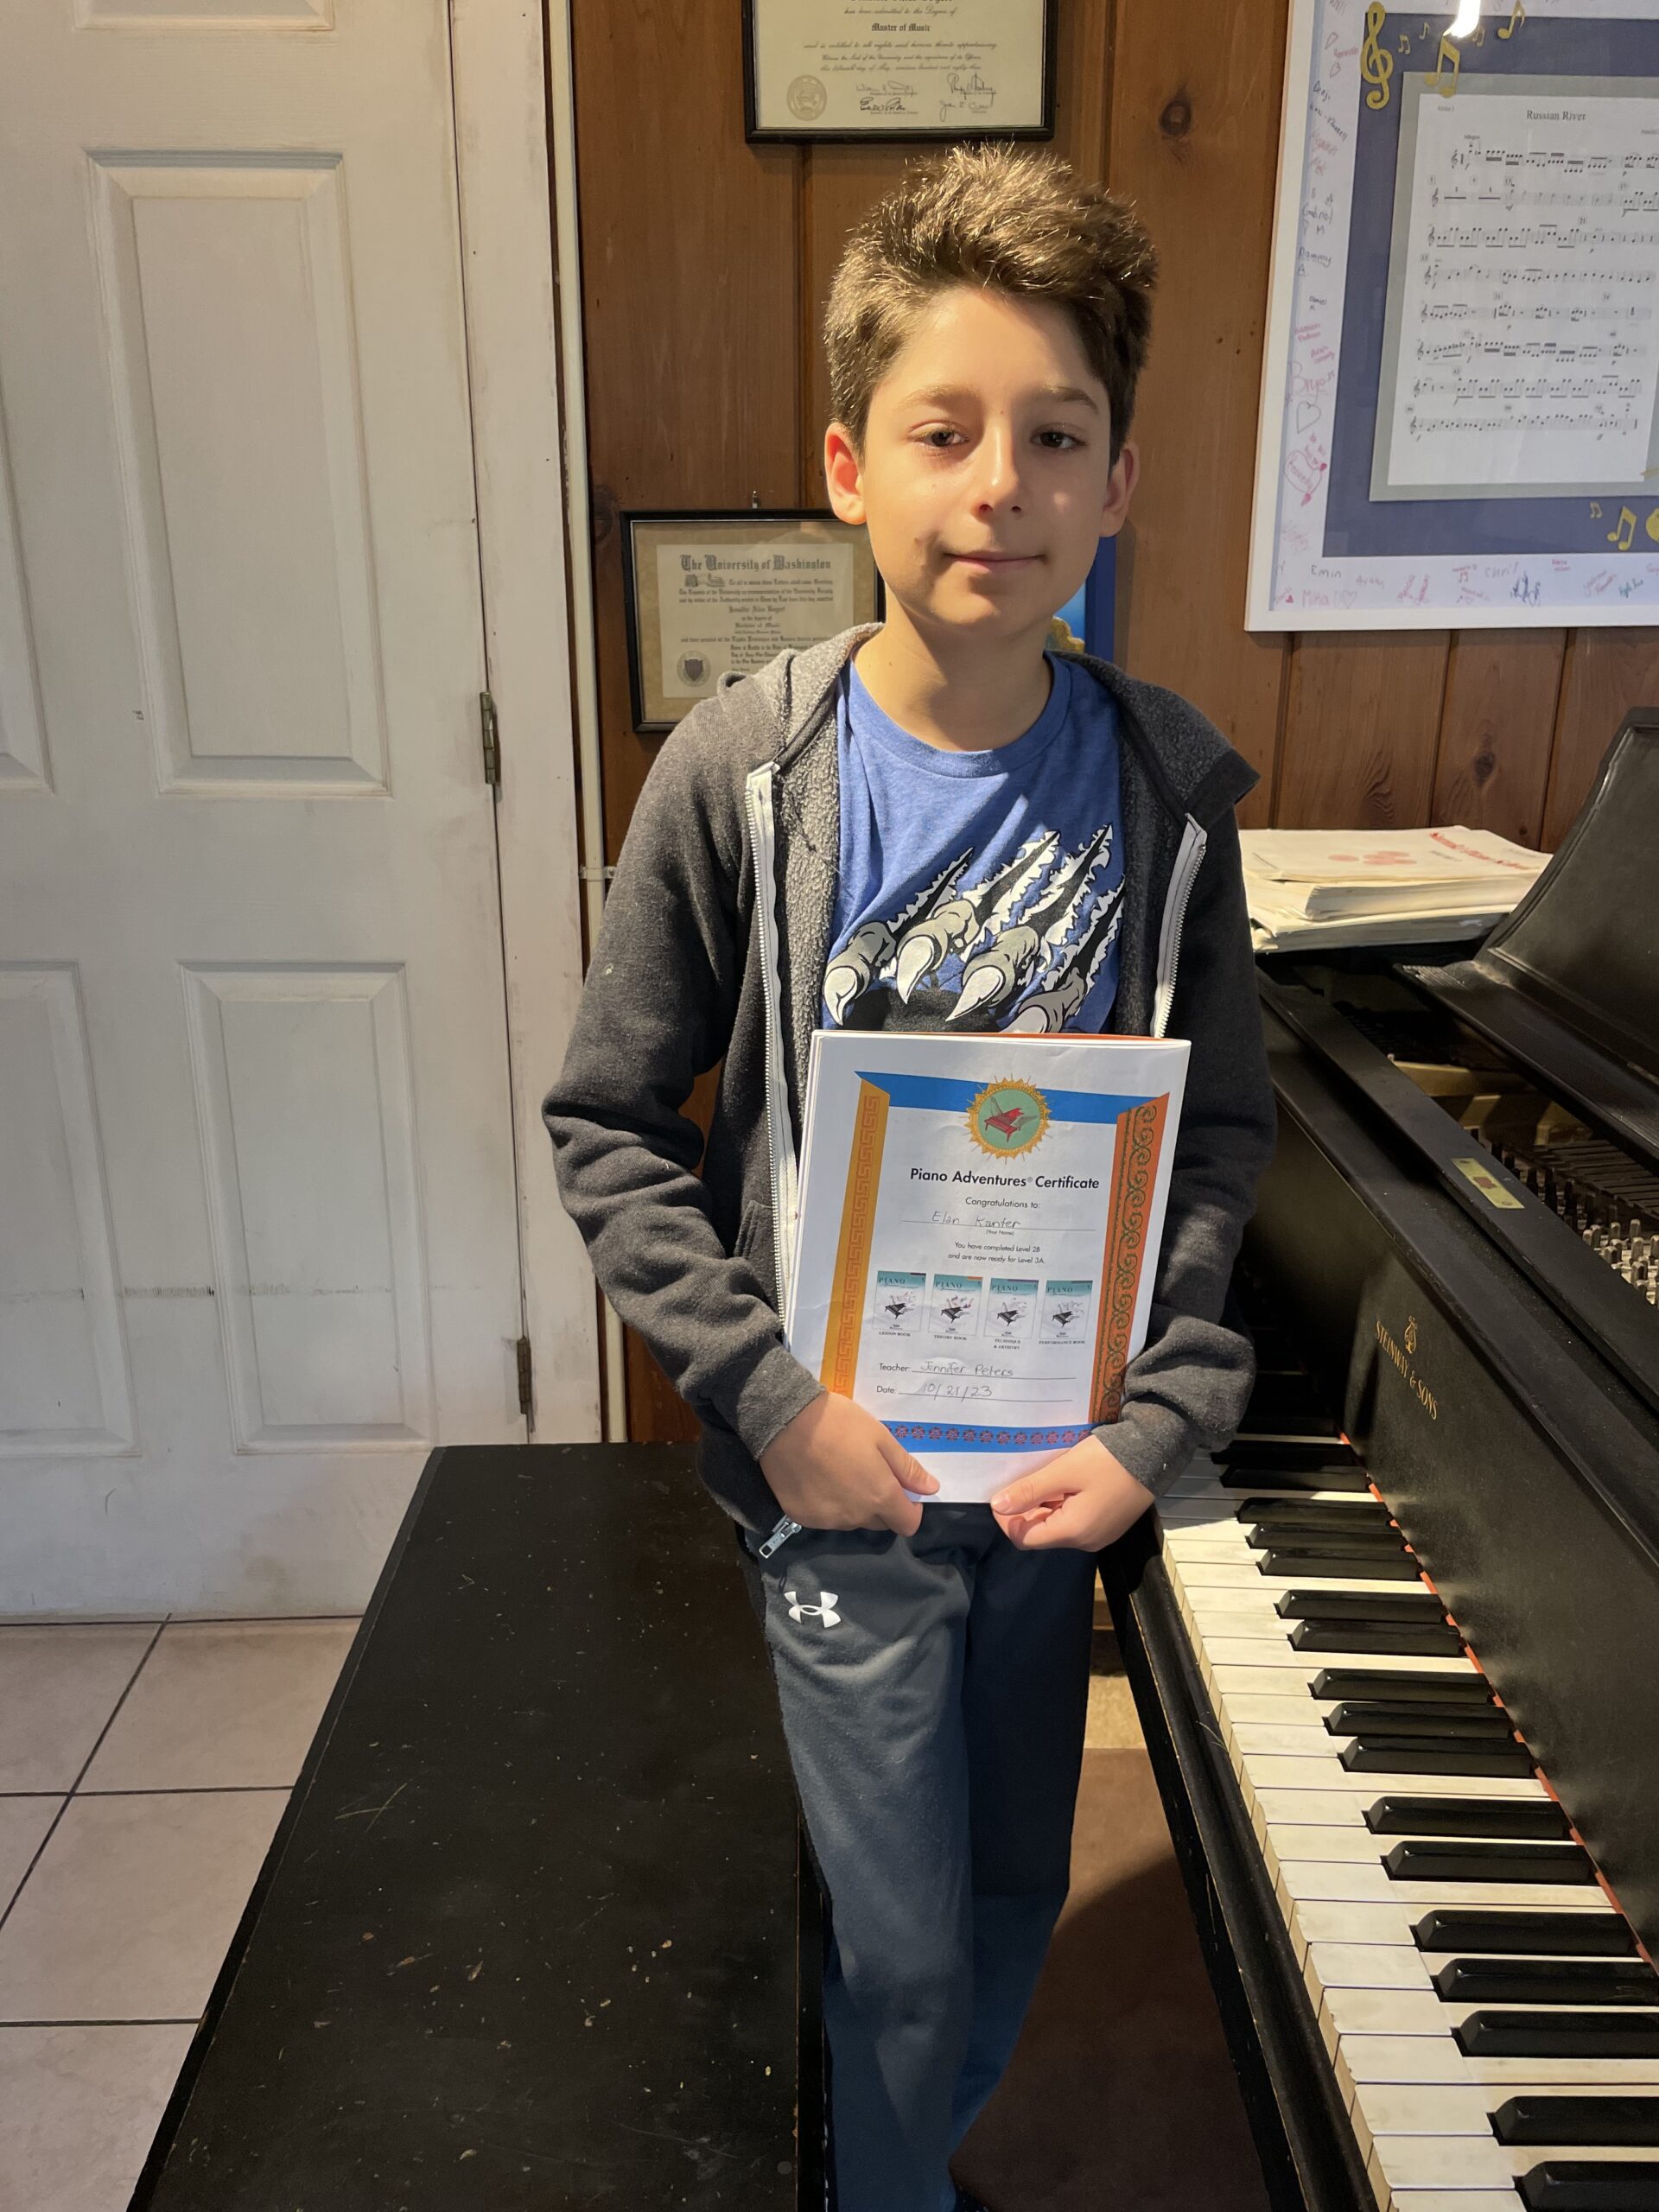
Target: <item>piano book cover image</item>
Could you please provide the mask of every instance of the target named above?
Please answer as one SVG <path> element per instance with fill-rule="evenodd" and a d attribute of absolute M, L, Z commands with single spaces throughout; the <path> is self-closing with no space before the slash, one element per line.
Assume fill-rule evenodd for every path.
<path fill-rule="evenodd" d="M 1144 1344 L 1188 1055 L 1184 1040 L 824 1031 L 816 1035 L 808 1083 L 794 1272 L 785 1324 L 791 1349 L 826 1384 L 874 1412 L 940 1482 L 938 1502 L 984 1502 L 1004 1483 L 1043 1465 L 1118 1413 L 1127 1364 Z"/>

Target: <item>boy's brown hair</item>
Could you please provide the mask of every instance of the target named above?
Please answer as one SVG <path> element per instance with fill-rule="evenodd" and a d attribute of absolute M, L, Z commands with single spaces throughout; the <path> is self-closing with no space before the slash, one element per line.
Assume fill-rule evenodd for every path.
<path fill-rule="evenodd" d="M 1114 460 L 1129 429 L 1137 379 L 1146 357 L 1157 261 L 1150 239 L 1130 207 L 1098 185 L 1077 181 L 1069 164 L 1051 156 L 997 146 L 963 144 L 906 171 L 901 182 L 850 232 L 829 296 L 823 327 L 833 416 L 861 444 L 873 391 L 906 341 L 918 313 L 941 290 L 957 283 L 982 286 L 1057 306 L 1068 313 L 1091 368 L 1109 393 Z"/>

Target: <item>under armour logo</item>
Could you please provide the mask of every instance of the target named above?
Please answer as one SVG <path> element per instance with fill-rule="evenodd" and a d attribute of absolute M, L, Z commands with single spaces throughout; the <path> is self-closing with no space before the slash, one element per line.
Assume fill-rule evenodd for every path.
<path fill-rule="evenodd" d="M 817 1618 L 824 1628 L 833 1627 L 840 1623 L 842 1617 L 835 1609 L 838 1594 L 821 1590 L 819 1604 L 803 1604 L 798 1599 L 797 1592 L 791 1588 L 785 1592 L 791 1620 L 798 1624 L 809 1616 Z"/>

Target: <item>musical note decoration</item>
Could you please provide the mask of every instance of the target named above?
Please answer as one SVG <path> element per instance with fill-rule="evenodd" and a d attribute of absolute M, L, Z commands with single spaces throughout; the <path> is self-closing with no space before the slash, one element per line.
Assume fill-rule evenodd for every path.
<path fill-rule="evenodd" d="M 1659 544 L 1659 507 L 1650 508 L 1646 518 L 1644 526 L 1646 533 L 1650 541 Z"/>
<path fill-rule="evenodd" d="M 1361 52 L 1361 72 L 1363 79 L 1372 88 L 1366 92 L 1366 106 L 1376 111 L 1387 107 L 1391 96 L 1389 82 L 1394 65 L 1392 57 L 1381 46 L 1377 37 L 1386 17 L 1386 9 L 1382 0 L 1371 0 L 1365 15 L 1365 33 Z"/>
<path fill-rule="evenodd" d="M 1497 37 L 1508 41 L 1526 21 L 1526 11 L 1522 0 L 1514 0 L 1510 20 L 1504 24 L 1498 27 Z"/>
<path fill-rule="evenodd" d="M 1440 41 L 1435 71 L 1426 75 L 1425 83 L 1445 98 L 1452 98 L 1455 92 L 1460 72 L 1461 48 L 1448 35 L 1442 34 Z M 1448 60 L 1451 67 L 1450 79 L 1446 74 Z"/>
<path fill-rule="evenodd" d="M 1598 500 L 1591 500 L 1589 509 L 1590 518 L 1594 519 L 1603 518 L 1603 508 L 1601 503 Z"/>
<path fill-rule="evenodd" d="M 1625 505 L 1621 509 L 1618 523 L 1616 528 L 1607 533 L 1607 540 L 1618 552 L 1627 552 L 1631 550 L 1637 518 L 1633 510 Z"/>

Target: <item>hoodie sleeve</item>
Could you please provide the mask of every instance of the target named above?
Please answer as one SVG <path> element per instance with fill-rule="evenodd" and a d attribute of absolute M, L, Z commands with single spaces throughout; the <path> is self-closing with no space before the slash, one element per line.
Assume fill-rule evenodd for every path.
<path fill-rule="evenodd" d="M 1195 1455 L 1219 1449 L 1230 1440 L 1243 1414 L 1254 1377 L 1254 1353 L 1249 1339 L 1221 1321 L 1236 1252 L 1253 1207 L 1256 1182 L 1273 1154 L 1276 1131 L 1275 1109 L 1262 1036 L 1236 820 L 1230 810 L 1211 829 L 1187 912 L 1168 1033 L 1191 1040 L 1189 1066 L 1147 1343 L 1128 1369 L 1121 1417 L 1096 1432 L 1125 1468 L 1155 1494 L 1169 1487 Z"/>
<path fill-rule="evenodd" d="M 737 776 L 720 769 L 716 705 L 696 709 L 667 740 L 647 778 L 627 832 L 562 1069 L 543 1103 L 562 1200 L 582 1236 L 598 1281 L 621 1319 L 642 1336 L 671 1384 L 699 1416 L 723 1421 L 755 1458 L 818 1392 L 822 1385 L 792 1356 L 751 1262 L 725 1253 L 698 1172 L 703 1135 L 683 1109 L 696 1078 L 720 1062 L 730 1039 L 742 976 L 747 932 L 740 905 L 747 861 Z"/>

